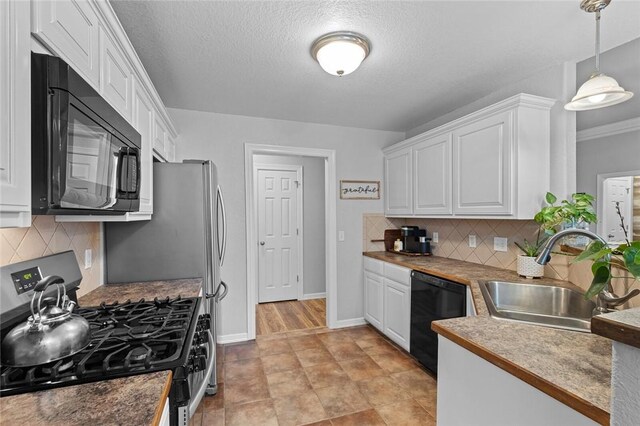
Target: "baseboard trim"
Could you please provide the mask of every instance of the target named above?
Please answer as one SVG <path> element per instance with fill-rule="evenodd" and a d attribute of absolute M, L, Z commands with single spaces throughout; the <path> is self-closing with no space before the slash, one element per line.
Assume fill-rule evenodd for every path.
<path fill-rule="evenodd" d="M 351 327 L 355 326 L 366 325 L 367 323 L 363 316 L 360 318 L 356 318 L 344 320 L 340 320 L 336 321 L 336 322 L 332 328 L 340 328 Z"/>
<path fill-rule="evenodd" d="M 326 298 L 326 292 L 322 292 L 320 293 L 316 293 L 304 294 L 300 300 L 308 300 L 315 299 Z"/>
<path fill-rule="evenodd" d="M 249 340 L 248 337 L 248 333 L 237 333 L 239 334 L 235 334 L 221 335 L 217 336 L 217 343 L 220 344 L 226 344 L 239 342 L 243 342 Z"/>

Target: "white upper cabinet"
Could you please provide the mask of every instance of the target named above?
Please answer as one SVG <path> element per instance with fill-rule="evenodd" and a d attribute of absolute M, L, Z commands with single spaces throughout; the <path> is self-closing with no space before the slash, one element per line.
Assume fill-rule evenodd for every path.
<path fill-rule="evenodd" d="M 70 65 L 98 91 L 100 86 L 99 81 L 100 74 L 99 61 L 99 40 L 98 17 L 90 2 L 83 0 L 71 0 L 43 1 L 37 0 L 30 2 L 32 11 L 31 26 L 32 33 L 46 46 Z"/>
<path fill-rule="evenodd" d="M 418 215 L 441 214 L 451 214 L 452 210 L 451 201 L 451 156 L 452 148 L 451 135 L 447 133 L 430 138 L 420 142 L 413 146 L 413 171 L 414 193 L 414 213 Z"/>
<path fill-rule="evenodd" d="M 30 16 L 29 3 L 19 0 L 1 0 L 0 5 L 0 65 L 0 227 L 28 227 L 31 223 L 31 162 L 30 55 Z"/>
<path fill-rule="evenodd" d="M 102 95 L 127 121 L 131 122 L 132 98 L 132 72 L 128 62 L 102 26 L 99 33 L 100 59 L 100 91 Z"/>
<path fill-rule="evenodd" d="M 512 179 L 516 177 L 511 173 L 512 161 L 512 149 L 513 139 L 511 131 L 513 111 L 507 111 L 486 118 L 465 126 L 453 131 L 453 156 L 455 160 L 453 165 L 455 186 L 454 191 L 454 212 L 461 214 L 503 214 L 508 215 L 512 213 L 511 193 Z"/>
<path fill-rule="evenodd" d="M 154 130 L 154 110 L 153 105 L 141 85 L 136 81 L 134 81 L 133 95 L 132 120 L 132 124 L 141 135 L 142 146 L 141 155 L 141 170 L 142 176 L 140 192 L 140 202 L 139 213 L 153 213 L 153 207 L 152 197 L 153 187 L 153 180 L 152 158 Z"/>
<path fill-rule="evenodd" d="M 385 155 L 385 190 L 384 194 L 385 206 L 385 213 L 388 215 L 404 215 L 412 213 L 412 173 L 411 146 L 410 147 Z"/>
<path fill-rule="evenodd" d="M 155 126 L 153 148 L 154 151 L 162 160 L 167 161 L 166 147 L 166 143 L 167 131 L 165 126 L 163 122 L 160 117 L 156 117 L 155 122 Z"/>
<path fill-rule="evenodd" d="M 525 94 L 519 94 L 422 134 L 384 149 L 385 161 L 385 214 L 389 216 L 412 217 L 450 217 L 531 219 L 540 208 L 550 185 L 550 109 L 556 100 Z"/>

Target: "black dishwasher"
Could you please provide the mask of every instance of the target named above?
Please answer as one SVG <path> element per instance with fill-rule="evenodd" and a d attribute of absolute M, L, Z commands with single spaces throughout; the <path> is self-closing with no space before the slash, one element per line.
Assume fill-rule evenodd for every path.
<path fill-rule="evenodd" d="M 437 374 L 438 341 L 437 335 L 431 328 L 431 323 L 438 320 L 466 316 L 466 286 L 417 271 L 411 271 L 411 317 L 410 340 L 410 352 L 422 365 L 435 374 Z"/>

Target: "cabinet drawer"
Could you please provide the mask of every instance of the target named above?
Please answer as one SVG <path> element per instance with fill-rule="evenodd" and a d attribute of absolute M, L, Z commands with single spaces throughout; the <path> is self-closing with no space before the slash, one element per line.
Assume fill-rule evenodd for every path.
<path fill-rule="evenodd" d="M 411 270 L 407 268 L 384 262 L 384 277 L 388 278 L 402 284 L 406 285 L 410 285 L 410 274 Z"/>
<path fill-rule="evenodd" d="M 364 257 L 364 269 L 373 273 L 377 274 L 381 276 L 383 275 L 383 266 L 384 262 L 372 258 L 366 257 Z"/>

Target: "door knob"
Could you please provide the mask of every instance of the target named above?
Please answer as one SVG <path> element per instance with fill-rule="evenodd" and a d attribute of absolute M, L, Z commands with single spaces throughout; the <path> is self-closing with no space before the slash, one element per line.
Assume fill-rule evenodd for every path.
<path fill-rule="evenodd" d="M 260 241 L 260 245 L 263 246 L 265 245 L 265 241 Z"/>

